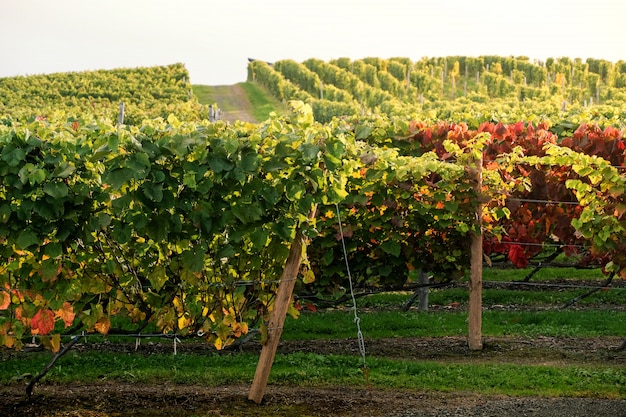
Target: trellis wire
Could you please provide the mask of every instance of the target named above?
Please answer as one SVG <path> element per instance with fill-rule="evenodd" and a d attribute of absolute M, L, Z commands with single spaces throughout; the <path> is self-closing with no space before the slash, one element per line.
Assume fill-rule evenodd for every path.
<path fill-rule="evenodd" d="M 532 203 L 545 204 L 555 204 L 576 205 L 580 205 L 580 202 L 576 201 L 565 201 L 551 200 L 535 199 L 519 198 L 509 197 L 508 196 L 507 201 L 512 201 Z"/>
<path fill-rule="evenodd" d="M 339 231 L 341 238 L 342 247 L 346 268 L 348 278 L 351 297 L 353 303 L 352 307 L 354 314 L 354 319 L 357 329 L 357 336 L 359 349 L 363 360 L 363 368 L 367 376 L 367 369 L 365 344 L 363 335 L 360 326 L 360 319 L 358 315 L 356 300 L 348 258 L 348 255 L 343 234 L 343 231 L 340 213 L 339 205 L 335 204 L 336 208 Z"/>

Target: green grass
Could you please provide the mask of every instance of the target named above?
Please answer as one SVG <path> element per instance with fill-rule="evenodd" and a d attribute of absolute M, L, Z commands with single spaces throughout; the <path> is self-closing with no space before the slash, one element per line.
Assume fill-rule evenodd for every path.
<path fill-rule="evenodd" d="M 483 335 L 487 336 L 560 337 L 585 337 L 626 336 L 626 311 L 592 310 L 583 311 L 553 310 L 551 311 L 484 311 L 483 316 Z M 426 312 L 378 311 L 378 312 L 359 312 L 361 329 L 366 338 L 419 337 L 465 336 L 467 332 L 467 312 Z M 353 338 L 356 332 L 353 312 L 349 310 L 302 314 L 296 321 L 288 316 L 281 339 L 288 340 L 301 340 L 343 338 Z"/>
<path fill-rule="evenodd" d="M 373 387 L 385 389 L 413 389 L 450 392 L 457 390 L 488 394 L 565 396 L 626 397 L 626 369 L 606 366 L 575 365 L 558 367 L 537 365 L 483 364 L 423 362 L 375 357 L 367 357 L 369 380 Z M 213 386 L 228 384 L 251 384 L 258 359 L 257 354 L 240 354 L 184 355 L 158 354 L 153 355 L 98 352 L 70 353 L 58 361 L 46 378 L 49 383 L 85 383 L 108 380 L 141 383 L 174 383 Z M 367 387 L 360 357 L 341 355 L 324 355 L 308 353 L 277 354 L 270 378 L 269 383 L 296 386 L 348 386 Z M 18 360 L 0 362 L 0 384 L 10 383 L 12 379 L 27 373 L 35 374 L 49 361 L 50 353 L 40 352 L 30 354 Z"/>
<path fill-rule="evenodd" d="M 576 297 L 586 293 L 590 289 L 566 289 L 545 291 L 541 286 L 533 290 L 493 289 L 483 288 L 483 306 L 490 306 L 498 305 L 527 307 L 540 306 L 550 306 L 554 309 L 557 309 Z M 403 308 L 412 296 L 412 292 L 391 292 L 365 296 L 357 299 L 357 306 L 361 308 L 372 308 L 399 309 Z M 574 306 L 609 305 L 622 306 L 626 304 L 626 288 L 619 288 L 600 291 L 578 301 Z M 429 293 L 429 305 L 447 306 L 453 303 L 460 303 L 465 306 L 468 302 L 468 288 L 449 288 L 447 289 L 431 289 Z M 417 301 L 412 305 L 417 308 Z"/>
<path fill-rule="evenodd" d="M 607 278 L 600 269 L 581 269 L 569 267 L 555 268 L 547 268 L 540 268 L 538 272 L 530 279 L 530 282 L 568 279 L 569 280 L 597 280 L 602 283 Z M 528 274 L 532 272 L 534 268 L 507 268 L 485 267 L 483 270 L 483 281 L 522 281 Z"/>
<path fill-rule="evenodd" d="M 210 105 L 215 103 L 218 95 L 214 86 L 200 85 L 192 85 L 192 90 L 194 94 L 198 99 L 199 102 L 203 104 Z"/>
<path fill-rule="evenodd" d="M 246 82 L 240 84 L 246 92 L 253 110 L 253 117 L 257 120 L 262 121 L 268 119 L 270 115 L 270 113 L 275 112 L 279 114 L 286 112 L 285 106 L 267 92 L 263 87 L 256 83 L 252 82 Z"/>
<path fill-rule="evenodd" d="M 252 82 L 237 83 L 245 92 L 250 103 L 253 118 L 259 121 L 263 121 L 269 118 L 270 113 L 274 112 L 280 114 L 285 112 L 285 106 L 269 94 L 263 87 L 256 83 Z M 231 86 L 217 86 L 193 85 L 192 88 L 194 94 L 202 104 L 209 105 L 217 104 L 223 111 L 228 112 L 241 110 L 235 102 L 229 99 Z"/>

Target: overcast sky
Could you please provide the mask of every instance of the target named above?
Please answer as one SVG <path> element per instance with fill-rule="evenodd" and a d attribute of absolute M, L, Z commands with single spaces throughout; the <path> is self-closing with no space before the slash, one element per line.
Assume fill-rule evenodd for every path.
<path fill-rule="evenodd" d="M 626 60 L 626 0 L 616 0 L 285 0 L 0 0 L 0 77 L 58 72 L 185 63 L 194 84 L 221 85 L 245 81 L 248 57 L 270 61 L 293 59 L 300 62 L 310 58 L 328 60 L 341 57 L 356 59 L 367 57 L 406 57 L 417 60 L 423 57 L 458 55 L 472 56 L 487 55 L 522 55 L 540 59 L 549 57 L 598 58 L 612 61 Z"/>

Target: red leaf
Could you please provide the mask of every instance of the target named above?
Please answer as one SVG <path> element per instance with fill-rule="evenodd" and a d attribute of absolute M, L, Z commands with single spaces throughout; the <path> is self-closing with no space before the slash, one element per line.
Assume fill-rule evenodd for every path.
<path fill-rule="evenodd" d="M 31 333 L 34 334 L 45 335 L 51 332 L 54 328 L 54 314 L 51 310 L 47 309 L 42 309 L 37 312 L 33 317 L 31 321 Z"/>
<path fill-rule="evenodd" d="M 523 248 L 519 245 L 510 245 L 508 256 L 509 259 L 516 267 L 521 268 L 528 266 L 528 260 L 524 252 Z"/>
<path fill-rule="evenodd" d="M 506 126 L 500 122 L 496 125 L 494 132 L 496 137 L 500 138 L 500 139 L 504 137 L 508 130 Z"/>

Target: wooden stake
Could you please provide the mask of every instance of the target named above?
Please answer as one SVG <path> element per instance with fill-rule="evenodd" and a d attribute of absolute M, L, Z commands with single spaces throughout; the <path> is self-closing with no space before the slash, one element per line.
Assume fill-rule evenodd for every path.
<path fill-rule="evenodd" d="M 286 316 L 291 300 L 295 283 L 301 264 L 303 251 L 305 247 L 303 234 L 298 230 L 295 238 L 291 246 L 289 254 L 279 284 L 273 309 L 270 314 L 270 319 L 268 325 L 268 335 L 267 340 L 262 349 L 251 388 L 249 394 L 248 399 L 260 405 L 262 400 L 281 336 Z"/>
<path fill-rule="evenodd" d="M 429 305 L 429 288 L 426 286 L 418 288 L 418 307 L 419 311 L 428 311 Z M 425 285 L 429 284 L 429 277 L 428 273 L 421 269 L 420 268 L 418 278 L 418 284 Z"/>
<path fill-rule="evenodd" d="M 120 102 L 119 104 L 118 121 L 118 125 L 122 125 L 124 122 L 124 116 L 125 106 L 124 102 Z"/>
<path fill-rule="evenodd" d="M 482 204 L 478 203 L 476 207 L 475 212 L 476 220 L 479 232 L 472 234 L 471 245 L 471 262 L 469 292 L 469 306 L 468 329 L 469 332 L 468 343 L 470 350 L 482 350 L 483 346 L 482 339 L 482 274 L 483 252 L 482 244 L 483 240 L 482 231 Z M 480 195 L 482 187 L 482 157 L 476 164 L 476 190 Z"/>

